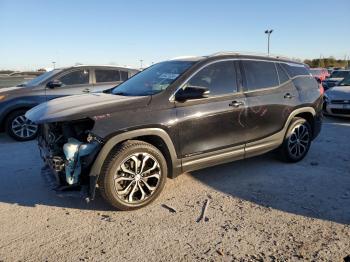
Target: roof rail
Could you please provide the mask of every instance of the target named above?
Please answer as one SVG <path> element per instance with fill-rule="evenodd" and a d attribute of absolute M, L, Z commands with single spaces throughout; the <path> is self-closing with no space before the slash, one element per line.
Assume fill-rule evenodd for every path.
<path fill-rule="evenodd" d="M 270 54 L 269 55 L 265 53 L 251 52 L 233 51 L 220 51 L 222 52 L 217 52 L 213 54 L 209 55 L 211 57 L 225 55 L 251 55 L 265 57 L 269 57 L 278 59 L 282 59 L 298 62 L 301 62 L 297 60 L 298 59 L 287 57 L 282 55 Z"/>
<path fill-rule="evenodd" d="M 77 64 L 69 67 L 72 67 L 70 68 L 81 67 L 108 67 L 129 69 L 136 69 L 135 67 L 127 66 L 111 65 L 107 65 L 91 64 Z M 65 66 L 64 68 L 66 68 Z"/>

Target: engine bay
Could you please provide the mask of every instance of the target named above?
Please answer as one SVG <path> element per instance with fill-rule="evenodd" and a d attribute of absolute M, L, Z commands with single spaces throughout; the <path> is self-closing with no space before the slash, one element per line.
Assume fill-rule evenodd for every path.
<path fill-rule="evenodd" d="M 55 174 L 58 185 L 61 189 L 66 189 L 77 188 L 82 185 L 87 184 L 89 180 L 88 177 L 89 171 L 93 162 L 103 143 L 102 139 L 99 138 L 90 132 L 93 127 L 94 121 L 90 119 L 84 119 L 82 120 L 66 122 L 48 123 L 41 125 L 39 130 L 38 139 L 40 154 L 43 160 Z"/>

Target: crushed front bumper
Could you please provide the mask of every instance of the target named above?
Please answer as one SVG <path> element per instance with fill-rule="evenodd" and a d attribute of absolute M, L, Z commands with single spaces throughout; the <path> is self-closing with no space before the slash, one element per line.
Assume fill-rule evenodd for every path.
<path fill-rule="evenodd" d="M 85 185 L 81 185 L 73 187 L 62 186 L 60 182 L 60 180 L 56 172 L 48 165 L 46 165 L 42 167 L 41 171 L 41 175 L 46 184 L 51 190 L 55 191 L 58 196 L 61 197 L 69 197 L 80 198 L 85 199 L 88 203 L 91 199 L 91 197 L 89 191 L 89 186 Z"/>

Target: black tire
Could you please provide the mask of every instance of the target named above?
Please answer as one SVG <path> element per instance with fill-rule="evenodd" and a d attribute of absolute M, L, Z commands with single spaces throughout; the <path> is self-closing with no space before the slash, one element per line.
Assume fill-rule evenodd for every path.
<path fill-rule="evenodd" d="M 113 206 L 119 210 L 127 211 L 141 208 L 149 204 L 157 198 L 164 187 L 168 173 L 168 169 L 166 161 L 163 155 L 157 148 L 152 145 L 142 141 L 130 140 L 118 146 L 109 154 L 102 168 L 98 183 L 102 197 Z M 132 167 L 132 161 L 136 167 L 137 166 L 136 162 L 131 160 L 131 156 L 136 156 L 140 159 L 142 159 L 142 163 L 138 163 L 142 165 L 145 155 L 150 157 L 145 162 L 148 166 L 154 162 L 153 167 L 158 163 L 159 165 L 154 171 L 154 175 L 142 176 L 142 167 L 140 171 L 138 180 L 136 180 L 137 172 L 133 175 L 124 172 L 125 168 L 129 167 L 128 172 L 132 171 L 135 167 Z M 155 189 L 154 191 L 149 191 L 149 185 L 144 184 L 146 178 L 151 179 L 152 181 L 152 176 L 159 176 L 155 173 L 159 173 L 161 178 L 153 178 L 153 184 Z M 132 192 L 134 191 L 134 187 L 138 187 L 133 195 L 131 203 L 129 198 L 131 193 L 129 192 L 126 199 L 119 192 L 127 191 L 132 188 Z M 142 201 L 142 195 L 148 190 L 150 195 Z M 133 200 L 135 193 L 139 196 L 141 200 Z M 115 182 L 120 179 L 129 179 L 126 181 Z M 117 187 L 123 187 L 118 191 Z M 148 168 L 144 170 L 149 170 L 152 168 Z M 117 173 L 117 179 L 114 178 Z M 124 169 L 121 170 L 123 165 Z M 145 182 L 149 183 L 148 180 Z"/>
<path fill-rule="evenodd" d="M 280 156 L 283 161 L 292 163 L 300 161 L 306 156 L 310 148 L 312 140 L 312 130 L 310 124 L 303 118 L 296 117 L 292 119 L 292 120 L 288 128 L 283 142 L 279 150 Z M 299 133 L 302 137 L 298 137 Z"/>
<path fill-rule="evenodd" d="M 18 141 L 29 141 L 35 139 L 37 135 L 38 131 L 38 126 L 33 123 L 29 120 L 24 117 L 25 114 L 27 110 L 16 110 L 18 111 L 14 111 L 8 115 L 5 121 L 5 129 L 7 134 L 14 139 Z M 24 128 L 23 134 L 22 136 L 18 131 L 16 135 L 16 129 L 13 128 L 13 124 L 16 120 L 20 118 L 20 117 L 25 118 L 26 123 L 24 124 L 28 125 Z M 34 130 L 32 126 L 36 126 L 36 129 L 34 133 L 33 130 Z M 29 127 L 30 125 L 30 129 L 29 131 Z"/>

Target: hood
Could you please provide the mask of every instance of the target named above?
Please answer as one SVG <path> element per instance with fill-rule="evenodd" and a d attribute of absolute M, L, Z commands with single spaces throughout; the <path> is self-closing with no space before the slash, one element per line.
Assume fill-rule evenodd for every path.
<path fill-rule="evenodd" d="M 38 124 L 52 122 L 58 122 L 76 120 L 87 118 L 97 119 L 98 118 L 117 111 L 118 112 L 125 110 L 139 109 L 139 108 L 147 106 L 151 98 L 150 96 L 144 97 L 136 96 L 138 97 L 122 96 L 101 93 L 95 94 L 87 94 L 70 96 L 56 99 L 43 103 L 33 108 L 26 113 L 26 117 L 32 121 Z"/>
<path fill-rule="evenodd" d="M 334 100 L 350 100 L 350 86 L 335 86 L 326 91 L 325 93 L 329 99 Z"/>
<path fill-rule="evenodd" d="M 22 92 L 28 88 L 26 87 L 15 86 L 15 87 L 0 88 L 0 94 L 4 94 L 4 93 L 8 94 L 9 92 L 9 94 L 18 92 Z"/>

